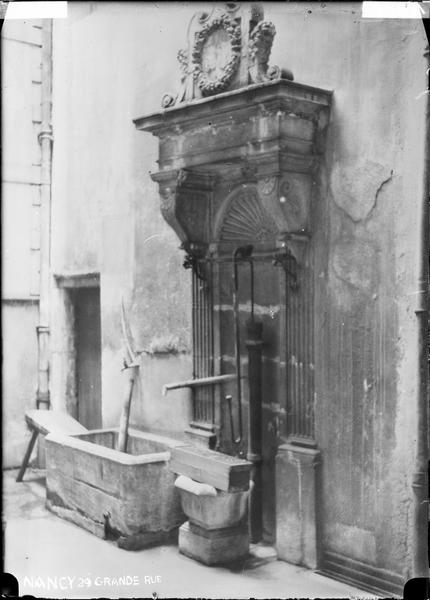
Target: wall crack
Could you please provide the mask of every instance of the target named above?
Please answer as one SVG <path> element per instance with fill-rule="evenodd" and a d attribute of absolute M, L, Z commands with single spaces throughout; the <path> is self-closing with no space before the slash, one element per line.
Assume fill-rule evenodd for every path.
<path fill-rule="evenodd" d="M 376 190 L 374 202 L 366 218 L 367 219 L 375 208 L 377 204 L 379 195 L 381 192 L 383 187 L 392 180 L 393 176 L 393 169 L 391 169 L 390 176 L 383 181 L 382 182 L 379 186 L 377 190 Z"/>

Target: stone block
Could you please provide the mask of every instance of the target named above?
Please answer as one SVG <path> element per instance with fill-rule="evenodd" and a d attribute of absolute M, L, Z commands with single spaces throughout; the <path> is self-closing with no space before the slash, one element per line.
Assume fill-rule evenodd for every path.
<path fill-rule="evenodd" d="M 207 565 L 227 563 L 245 558 L 248 554 L 249 550 L 249 538 L 247 524 L 236 527 L 211 530 L 204 529 L 188 521 L 179 528 L 179 551 L 183 554 Z"/>
<path fill-rule="evenodd" d="M 316 469 L 319 462 L 320 452 L 312 448 L 302 447 L 292 444 L 284 444 L 279 447 L 276 459 L 276 547 L 279 558 L 285 561 L 315 569 L 318 563 L 318 544 L 316 510 Z"/>

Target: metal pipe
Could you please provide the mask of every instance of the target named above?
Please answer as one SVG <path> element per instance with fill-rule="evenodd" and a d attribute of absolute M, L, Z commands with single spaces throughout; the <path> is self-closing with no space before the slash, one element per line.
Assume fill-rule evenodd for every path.
<path fill-rule="evenodd" d="M 416 308 L 418 343 L 418 361 L 416 407 L 417 420 L 416 425 L 414 470 L 412 475 L 413 505 L 412 548 L 413 559 L 412 570 L 412 577 L 428 577 L 429 568 L 428 545 L 428 467 L 429 463 L 428 444 L 428 301 L 429 221 L 429 186 L 430 164 L 429 144 L 430 130 L 430 105 L 429 94 L 426 94 L 425 130 L 424 145 L 424 166 L 422 192 L 418 210 L 419 233 L 417 247 L 417 260 L 418 268 L 417 279 Z M 427 65 L 430 69 L 429 52 L 427 47 Z"/>
<path fill-rule="evenodd" d="M 237 380 L 237 395 L 238 417 L 238 425 L 239 435 L 233 439 L 235 444 L 239 444 L 242 440 L 243 435 L 242 412 L 242 394 L 241 371 L 240 327 L 239 324 L 239 290 L 238 261 L 245 260 L 249 261 L 253 249 L 252 245 L 237 247 L 232 256 L 233 260 L 233 312 L 235 343 L 235 357 Z M 250 261 L 252 272 L 253 273 L 252 261 Z"/>
<path fill-rule="evenodd" d="M 262 323 L 250 318 L 247 323 L 247 339 L 246 344 L 248 352 L 249 403 L 248 434 L 248 443 L 247 460 L 252 463 L 251 477 L 252 483 L 250 497 L 250 539 L 252 543 L 258 543 L 262 537 L 262 491 L 263 487 L 262 482 L 262 348 L 263 344 L 262 337 Z"/>
<path fill-rule="evenodd" d="M 48 409 L 50 408 L 49 367 L 50 323 L 49 324 L 50 306 L 49 298 L 50 292 L 50 265 L 51 219 L 51 189 L 52 137 L 51 117 L 52 101 L 52 19 L 47 19 L 43 21 L 42 34 L 42 69 L 41 102 L 42 117 L 41 130 L 38 136 L 38 140 L 41 146 L 41 171 L 40 193 L 41 209 L 40 232 L 40 279 L 39 302 L 39 321 L 37 326 L 38 352 L 38 385 L 36 395 L 36 405 L 38 409 L 41 403 Z"/>
<path fill-rule="evenodd" d="M 186 380 L 180 382 L 165 384 L 162 389 L 163 396 L 167 395 L 167 392 L 175 389 L 179 389 L 189 387 L 191 388 L 208 385 L 214 385 L 219 384 L 230 381 L 235 380 L 237 376 L 236 374 L 223 374 L 225 375 L 220 375 L 201 378 Z"/>
<path fill-rule="evenodd" d="M 241 442 L 242 438 L 242 415 L 241 406 L 242 398 L 241 375 L 240 337 L 239 317 L 238 313 L 239 309 L 238 288 L 238 276 L 236 255 L 237 251 L 234 252 L 234 260 L 233 277 L 234 281 L 233 294 L 233 317 L 235 346 L 235 360 L 237 379 L 236 391 L 237 395 L 238 417 L 238 436 L 234 437 L 233 430 L 232 430 L 231 434 L 233 438 L 233 442 L 237 444 Z"/>

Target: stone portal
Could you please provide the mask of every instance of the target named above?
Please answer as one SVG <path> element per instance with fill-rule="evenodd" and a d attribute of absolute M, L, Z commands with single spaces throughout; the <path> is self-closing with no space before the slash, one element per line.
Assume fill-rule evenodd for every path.
<path fill-rule="evenodd" d="M 290 465 L 306 463 L 310 452 L 318 454 L 314 438 L 314 357 L 313 306 L 314 206 L 318 199 L 318 170 L 330 114 L 331 92 L 294 82 L 291 72 L 268 65 L 275 29 L 272 23 L 265 21 L 261 7 L 242 8 L 231 2 L 225 8 L 197 14 L 190 25 L 187 48 L 178 53 L 183 75 L 179 92 L 166 94 L 162 99 L 163 110 L 134 120 L 137 128 L 159 137 L 159 171 L 150 175 L 159 185 L 162 215 L 177 234 L 185 254 L 184 266 L 192 270 L 193 302 L 193 354 L 195 378 L 205 378 L 237 372 L 234 356 L 235 336 L 232 282 L 233 257 L 239 248 L 252 246 L 256 314 L 263 323 L 262 370 L 262 398 L 263 540 L 277 544 L 282 558 L 311 566 L 316 564 L 283 538 L 290 533 L 284 524 L 303 519 L 297 508 L 304 482 Z M 194 438 L 226 453 L 245 458 L 248 447 L 248 386 L 244 325 L 252 310 L 250 273 L 240 266 L 237 309 L 244 381 L 224 381 L 213 386 L 193 386 L 193 419 L 189 426 Z M 238 385 L 243 386 L 243 436 L 231 435 L 239 420 Z M 295 462 L 284 463 L 285 450 L 279 449 L 278 469 L 275 464 L 279 447 L 286 442 L 294 447 Z M 316 519 L 312 517 L 314 549 L 309 554 L 316 557 L 317 536 Z M 190 539 L 194 533 L 190 528 L 183 534 Z M 288 499 L 279 491 L 289 487 Z M 314 483 L 308 487 L 318 493 Z"/>

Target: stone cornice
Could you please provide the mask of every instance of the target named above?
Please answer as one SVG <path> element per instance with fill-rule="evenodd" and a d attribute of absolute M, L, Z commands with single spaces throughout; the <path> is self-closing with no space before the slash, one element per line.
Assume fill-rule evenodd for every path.
<path fill-rule="evenodd" d="M 221 114 L 245 110 L 266 102 L 272 103 L 281 102 L 285 109 L 293 108 L 295 103 L 298 116 L 309 118 L 331 105 L 332 92 L 284 79 L 250 85 L 244 88 L 222 93 L 206 98 L 183 103 L 133 120 L 137 129 L 150 132 L 155 135 L 168 127 L 186 126 L 196 122 L 199 118 L 216 117 L 218 120 Z"/>

